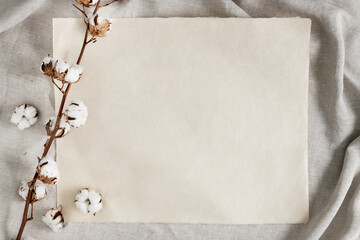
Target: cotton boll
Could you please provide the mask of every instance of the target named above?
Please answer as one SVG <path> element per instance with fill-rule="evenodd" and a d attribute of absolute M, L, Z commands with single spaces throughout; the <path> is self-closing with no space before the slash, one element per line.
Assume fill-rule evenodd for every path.
<path fill-rule="evenodd" d="M 103 37 L 107 36 L 107 35 L 111 29 L 111 23 L 110 19 L 102 16 L 98 14 L 94 14 L 96 15 L 91 16 L 89 20 L 89 28 L 90 34 L 94 37 Z"/>
<path fill-rule="evenodd" d="M 62 211 L 62 207 L 60 205 L 59 207 L 55 209 L 53 208 L 46 212 L 44 216 L 43 214 L 42 220 L 47 226 L 55 232 L 59 232 L 63 229 L 65 225 L 63 216 L 61 212 Z"/>
<path fill-rule="evenodd" d="M 43 61 L 42 60 L 41 70 L 44 74 L 45 75 L 52 78 L 60 81 L 64 81 L 66 73 L 67 73 L 70 66 L 66 61 L 61 60 L 57 60 L 49 57 L 45 57 Z"/>
<path fill-rule="evenodd" d="M 55 66 L 54 75 L 52 77 L 60 81 L 64 81 L 65 77 L 66 74 L 70 66 L 65 61 L 61 60 L 57 60 Z"/>
<path fill-rule="evenodd" d="M 82 73 L 82 67 L 78 65 L 73 65 L 73 66 L 69 68 L 67 73 L 65 77 L 65 82 L 74 83 L 78 81 L 79 81 L 80 78 Z"/>
<path fill-rule="evenodd" d="M 42 159 L 41 160 L 38 165 L 37 170 L 37 171 L 39 175 L 39 179 L 44 183 L 55 185 L 59 179 L 59 172 L 57 163 L 52 158 L 47 156 Z"/>
<path fill-rule="evenodd" d="M 93 190 L 89 190 L 89 188 L 84 188 L 76 195 L 75 200 L 75 204 L 78 209 L 83 213 L 90 213 L 94 215 L 102 209 L 102 195 L 99 193 Z"/>
<path fill-rule="evenodd" d="M 85 124 L 88 114 L 88 110 L 84 103 L 81 101 L 77 100 L 73 100 L 69 105 L 65 112 L 65 114 L 67 117 L 67 122 L 73 127 L 80 127 Z"/>
<path fill-rule="evenodd" d="M 30 126 L 35 124 L 37 122 L 38 118 L 38 114 L 36 108 L 32 106 L 25 104 L 19 105 L 21 106 L 16 107 L 11 117 L 10 121 L 15 124 L 16 124 L 19 130 L 23 130 L 30 127 Z"/>

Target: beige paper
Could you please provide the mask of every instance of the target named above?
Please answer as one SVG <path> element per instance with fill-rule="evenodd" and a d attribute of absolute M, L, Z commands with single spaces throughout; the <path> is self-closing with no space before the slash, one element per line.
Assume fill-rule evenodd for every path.
<path fill-rule="evenodd" d="M 111 32 L 108 37 L 88 46 L 83 59 L 84 73 L 80 82 L 74 85 L 70 92 L 69 99 L 82 99 L 89 108 L 89 116 L 85 127 L 71 130 L 68 136 L 57 141 L 57 157 L 61 172 L 61 179 L 58 186 L 58 201 L 64 208 L 65 221 L 112 222 L 192 223 L 227 224 L 270 223 L 303 223 L 308 220 L 307 115 L 310 20 L 297 18 L 286 19 L 190 18 L 114 19 Z M 84 28 L 82 19 L 54 19 L 54 56 L 74 63 L 81 47 Z M 104 195 L 104 208 L 95 216 L 81 214 L 74 205 L 74 197 L 81 187 L 95 188 Z"/>

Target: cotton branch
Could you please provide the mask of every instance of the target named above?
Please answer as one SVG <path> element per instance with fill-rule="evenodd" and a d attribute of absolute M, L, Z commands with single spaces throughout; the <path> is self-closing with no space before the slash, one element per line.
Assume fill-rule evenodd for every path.
<path fill-rule="evenodd" d="M 101 0 L 96 3 L 92 19 L 89 19 L 86 9 L 91 6 L 90 1 L 84 0 L 77 0 L 76 2 L 82 5 L 82 9 L 73 4 L 75 8 L 79 10 L 85 17 L 86 27 L 83 42 L 76 64 L 70 65 L 63 61 L 59 60 L 55 60 L 47 56 L 42 64 L 41 69 L 45 76 L 50 77 L 52 82 L 63 94 L 58 111 L 57 116 L 50 119 L 46 125 L 46 131 L 49 137 L 44 145 L 44 150 L 41 158 L 39 158 L 39 162 L 32 180 L 27 183 L 28 189 L 21 225 L 16 239 L 20 240 L 27 222 L 33 219 L 33 206 L 35 202 L 41 200 L 36 198 L 36 182 L 39 181 L 46 184 L 56 184 L 58 177 L 57 163 L 51 157 L 47 156 L 54 139 L 65 136 L 69 130 L 69 124 L 73 127 L 78 127 L 84 124 L 87 116 L 87 107 L 80 101 L 72 101 L 69 107 L 64 111 L 65 103 L 72 84 L 80 80 L 82 73 L 82 69 L 79 65 L 83 57 L 86 46 L 90 43 L 95 43 L 98 37 L 105 37 L 110 30 L 110 20 L 105 18 L 99 18 L 97 12 L 99 8 L 106 7 L 118 0 L 114 0 L 104 5 L 100 5 Z M 49 210 L 43 217 L 43 221 L 51 228 L 55 231 L 60 231 L 63 227 L 64 220 L 62 215 L 61 206 L 57 208 Z M 61 88 L 55 81 L 61 82 Z M 89 34 L 93 36 L 88 40 Z M 31 212 L 29 218 L 29 207 Z M 93 17 L 97 17 L 95 22 Z"/>

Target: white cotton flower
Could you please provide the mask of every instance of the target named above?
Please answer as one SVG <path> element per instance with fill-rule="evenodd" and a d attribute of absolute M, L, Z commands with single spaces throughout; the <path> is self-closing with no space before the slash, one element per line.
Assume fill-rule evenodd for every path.
<path fill-rule="evenodd" d="M 71 128 L 69 122 L 68 124 L 66 116 L 63 116 L 60 121 L 59 126 L 59 128 L 56 134 L 56 137 L 59 138 L 64 136 L 69 133 Z M 51 135 L 54 130 L 56 121 L 56 117 L 52 116 L 46 122 L 45 126 L 48 136 L 52 136 Z"/>
<path fill-rule="evenodd" d="M 76 195 L 75 200 L 75 204 L 78 209 L 83 213 L 90 213 L 94 215 L 102 209 L 102 195 L 94 190 L 90 190 L 89 188 L 84 188 Z"/>
<path fill-rule="evenodd" d="M 55 209 L 53 208 L 46 212 L 44 216 L 43 214 L 42 220 L 45 224 L 55 232 L 59 232 L 63 229 L 65 225 L 63 216 L 61 212 L 62 211 L 62 207 L 60 205 L 59 207 Z"/>
<path fill-rule="evenodd" d="M 38 163 L 37 171 L 39 176 L 39 180 L 40 180 L 44 183 L 48 184 L 55 185 L 59 179 L 59 171 L 58 166 L 54 159 L 48 156 L 40 160 L 39 165 Z"/>
<path fill-rule="evenodd" d="M 94 14 L 96 15 L 92 15 L 89 19 L 89 30 L 90 34 L 94 37 L 105 37 L 110 32 L 111 28 L 111 19 L 98 14 Z"/>
<path fill-rule="evenodd" d="M 82 67 L 76 64 L 74 65 L 73 65 L 69 68 L 67 73 L 65 77 L 65 82 L 74 83 L 78 81 L 79 81 L 80 78 L 83 70 Z"/>
<path fill-rule="evenodd" d="M 39 180 L 38 179 L 35 183 L 34 188 L 34 193 L 33 193 L 31 201 L 34 202 L 41 200 L 47 196 L 47 190 L 45 184 Z M 28 182 L 24 181 L 22 181 L 19 190 L 19 195 L 26 201 L 29 189 L 29 187 Z"/>
<path fill-rule="evenodd" d="M 25 104 L 19 105 L 21 106 L 16 107 L 11 117 L 10 121 L 15 124 L 17 125 L 18 129 L 22 131 L 23 130 L 26 128 L 28 128 L 36 123 L 38 119 L 38 114 L 36 108 L 32 106 Z"/>
<path fill-rule="evenodd" d="M 69 105 L 65 112 L 65 114 L 67 118 L 67 122 L 73 127 L 80 127 L 85 124 L 88 114 L 88 110 L 84 103 L 81 101 L 77 100 L 73 100 Z"/>

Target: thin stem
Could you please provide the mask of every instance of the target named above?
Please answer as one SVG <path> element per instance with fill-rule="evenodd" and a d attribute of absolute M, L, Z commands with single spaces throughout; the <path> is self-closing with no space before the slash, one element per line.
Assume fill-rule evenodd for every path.
<path fill-rule="evenodd" d="M 63 92 L 62 88 L 64 87 L 62 87 L 60 88 L 57 84 L 53 78 L 51 78 L 54 85 L 63 93 Z M 61 85 L 64 86 L 64 85 L 65 84 Z"/>

